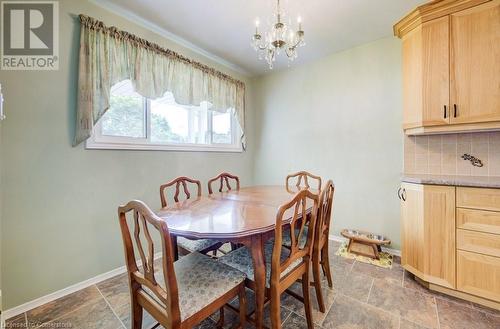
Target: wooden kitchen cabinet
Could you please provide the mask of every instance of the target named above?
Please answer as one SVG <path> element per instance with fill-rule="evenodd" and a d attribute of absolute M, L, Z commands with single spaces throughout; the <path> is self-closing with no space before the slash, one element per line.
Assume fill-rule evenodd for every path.
<path fill-rule="evenodd" d="M 498 58 L 500 51 L 500 0 L 438 0 L 419 7 L 400 21 L 394 27 L 395 34 L 402 39 L 403 87 L 403 128 L 408 135 L 432 133 L 500 129 L 500 62 Z"/>
<path fill-rule="evenodd" d="M 425 258 L 424 254 L 425 248 L 424 224 L 423 201 L 423 185 L 403 183 L 400 190 L 401 198 L 401 262 L 402 266 L 414 274 L 420 277 L 424 277 L 424 266 Z"/>
<path fill-rule="evenodd" d="M 470 123 L 496 121 L 500 121 L 500 1 L 492 1 L 482 5 L 458 12 L 451 15 L 451 47 L 450 51 L 451 57 L 451 63 L 450 80 L 451 84 L 450 101 L 454 108 L 451 118 L 451 123 Z"/>
<path fill-rule="evenodd" d="M 422 63 L 421 59 L 422 55 L 421 47 L 422 41 L 422 27 L 418 27 L 403 37 L 402 43 L 403 61 L 402 69 L 403 89 L 403 129 L 418 127 L 422 125 L 422 99 L 421 95 L 422 85 Z"/>
<path fill-rule="evenodd" d="M 490 299 L 496 301 L 500 301 L 500 258 L 482 254 L 459 250 L 457 253 L 457 282 L 458 290 L 468 293 Z"/>
<path fill-rule="evenodd" d="M 401 265 L 420 279 L 429 289 L 434 290 L 500 310 L 500 188 L 448 186 L 403 183 L 398 194 L 401 200 Z"/>
<path fill-rule="evenodd" d="M 425 126 L 445 125 L 449 123 L 449 16 L 424 23 L 403 37 L 402 43 L 403 59 L 403 125 L 404 129 Z"/>
<path fill-rule="evenodd" d="M 455 237 L 455 187 L 449 186 L 428 185 L 403 183 L 401 187 L 401 262 L 403 267 L 424 281 L 449 288 L 455 288 L 455 256 L 456 252 Z"/>

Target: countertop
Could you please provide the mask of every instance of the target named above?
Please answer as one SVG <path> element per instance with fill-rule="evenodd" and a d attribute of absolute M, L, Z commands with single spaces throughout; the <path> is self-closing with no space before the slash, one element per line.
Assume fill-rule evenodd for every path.
<path fill-rule="evenodd" d="M 447 175 L 439 175 L 417 174 L 402 174 L 402 180 L 403 182 L 419 184 L 442 185 L 458 186 L 473 187 L 496 188 L 500 188 L 500 176 L 469 176 Z"/>

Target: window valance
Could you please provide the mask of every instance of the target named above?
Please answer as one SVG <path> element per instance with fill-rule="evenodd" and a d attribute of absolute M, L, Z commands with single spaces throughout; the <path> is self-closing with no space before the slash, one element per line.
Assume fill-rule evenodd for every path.
<path fill-rule="evenodd" d="M 91 136 L 93 127 L 110 106 L 110 90 L 114 84 L 127 79 L 131 80 L 135 91 L 145 97 L 152 99 L 158 98 L 171 91 L 177 104 L 197 106 L 203 101 L 207 101 L 212 104 L 212 110 L 221 112 L 232 111 L 236 117 L 242 132 L 242 144 L 245 140 L 244 114 L 245 110 L 245 87 L 244 83 L 205 65 L 189 59 L 177 53 L 114 27 L 107 27 L 100 21 L 84 15 L 80 15 L 81 28 L 79 62 L 77 118 L 74 144 L 77 145 Z"/>

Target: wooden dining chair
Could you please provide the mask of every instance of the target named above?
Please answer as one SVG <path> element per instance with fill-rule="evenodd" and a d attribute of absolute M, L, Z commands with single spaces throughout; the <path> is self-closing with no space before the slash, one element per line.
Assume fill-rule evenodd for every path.
<path fill-rule="evenodd" d="M 160 192 L 161 204 L 163 208 L 168 206 L 166 193 L 168 188 L 175 185 L 175 193 L 173 197 L 175 202 L 179 202 L 179 196 L 181 192 L 181 187 L 186 199 L 191 199 L 191 194 L 189 191 L 188 184 L 197 186 L 196 196 L 201 197 L 201 184 L 199 180 L 195 180 L 184 176 L 183 177 L 179 177 L 167 183 L 160 186 Z M 218 240 L 208 239 L 200 239 L 194 240 L 181 237 L 174 237 L 176 240 L 176 245 L 187 252 L 198 252 L 205 254 L 212 251 L 215 254 L 219 248 L 224 244 Z M 178 250 L 176 250 L 174 255 L 176 260 L 178 259 Z"/>
<path fill-rule="evenodd" d="M 174 328 L 191 328 L 219 310 L 223 320 L 223 306 L 238 296 L 240 309 L 238 329 L 244 327 L 246 316 L 245 274 L 202 254 L 195 252 L 188 255 L 175 262 L 173 258 L 174 254 L 167 222 L 158 217 L 141 201 L 130 201 L 127 205 L 118 207 L 119 219 L 123 241 L 130 288 L 132 329 L 142 329 L 143 310 L 146 310 L 158 323 L 155 327 L 160 325 L 167 329 Z M 155 269 L 154 255 L 157 250 L 161 251 L 162 257 L 161 268 Z M 160 247 L 152 236 L 159 232 Z M 138 255 L 142 265 L 137 264 Z"/>
<path fill-rule="evenodd" d="M 230 180 L 234 181 L 236 184 L 236 190 L 240 190 L 240 184 L 239 177 L 225 172 L 224 172 L 213 178 L 208 181 L 208 188 L 209 194 L 213 194 L 212 183 L 217 182 L 215 181 L 220 181 L 219 192 L 228 191 L 232 190 L 231 183 L 230 185 Z M 224 182 L 225 184 L 225 190 L 224 187 Z"/>
<path fill-rule="evenodd" d="M 196 192 L 196 196 L 199 197 L 201 196 L 201 184 L 199 180 L 195 180 L 188 177 L 181 176 L 167 183 L 160 186 L 160 192 L 161 204 L 163 208 L 168 206 L 166 193 L 165 193 L 168 188 L 175 185 L 175 193 L 173 198 L 175 202 L 179 202 L 179 197 L 181 190 L 181 185 L 186 198 L 187 199 L 191 199 L 191 193 L 189 192 L 188 183 L 196 185 L 197 189 Z"/>
<path fill-rule="evenodd" d="M 312 262 L 313 278 L 312 285 L 314 286 L 320 311 L 325 313 L 324 299 L 323 301 L 321 282 L 321 269 L 326 278 L 329 286 L 331 289 L 333 285 L 329 259 L 329 233 L 334 193 L 334 183 L 329 179 L 322 190 L 320 195 L 319 204 L 313 248 L 312 257 Z M 282 244 L 287 248 L 291 248 L 291 236 L 286 228 L 283 235 Z M 303 246 L 306 242 L 304 235 L 299 243 Z M 298 239 L 298 232 L 296 228 L 295 233 L 295 238 Z"/>
<path fill-rule="evenodd" d="M 313 248 L 315 226 L 319 201 L 319 196 L 306 189 L 302 189 L 290 201 L 280 207 L 276 216 L 275 241 L 266 243 L 264 250 L 266 266 L 266 296 L 271 305 L 271 320 L 272 328 L 281 328 L 280 307 L 280 295 L 297 281 L 302 281 L 302 296 L 288 291 L 292 296 L 301 300 L 304 304 L 308 328 L 313 328 L 309 290 L 309 271 L 311 255 Z M 229 265 L 247 274 L 247 286 L 255 290 L 253 263 L 250 250 L 246 247 L 242 247 L 223 256 L 218 259 L 222 263 Z M 290 236 L 292 243 L 289 249 L 282 246 L 282 237 L 284 224 L 289 225 L 294 233 L 297 228 L 299 232 L 298 237 Z M 299 244 L 304 235 L 305 244 Z M 306 225 L 314 229 L 305 230 Z M 313 209 L 308 213 L 309 208 Z"/>
<path fill-rule="evenodd" d="M 306 171 L 299 171 L 299 172 L 291 174 L 286 177 L 286 187 L 287 191 L 293 191 L 298 190 L 302 188 L 312 188 L 309 184 L 309 180 L 317 181 L 315 182 L 318 184 L 312 187 L 318 190 L 318 194 L 321 189 L 322 184 L 322 180 L 320 176 L 314 175 Z M 296 189 L 292 189 L 291 181 L 295 181 L 295 185 Z"/>
<path fill-rule="evenodd" d="M 319 204 L 318 214 L 315 237 L 313 245 L 312 262 L 314 285 L 319 308 L 321 312 L 325 312 L 325 307 L 322 293 L 320 268 L 326 277 L 329 287 L 332 288 L 333 284 L 329 259 L 329 235 L 332 213 L 333 200 L 335 188 L 332 180 L 328 180 L 321 192 Z"/>

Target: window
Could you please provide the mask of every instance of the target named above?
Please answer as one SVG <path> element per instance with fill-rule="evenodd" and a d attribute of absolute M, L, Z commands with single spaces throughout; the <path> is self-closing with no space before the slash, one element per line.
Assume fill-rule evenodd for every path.
<path fill-rule="evenodd" d="M 111 90 L 110 107 L 94 128 L 94 134 L 87 142 L 87 148 L 110 149 L 184 150 L 193 151 L 241 151 L 240 130 L 234 115 L 230 111 L 223 113 L 210 110 L 211 105 L 207 102 L 203 102 L 198 106 L 184 106 L 176 103 L 172 94 L 167 92 L 162 98 L 151 100 L 145 98 L 134 91 L 130 80 L 125 80 L 114 85 Z"/>

